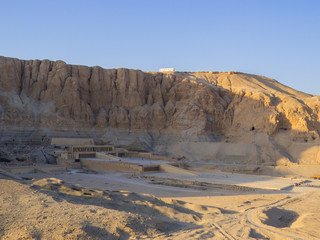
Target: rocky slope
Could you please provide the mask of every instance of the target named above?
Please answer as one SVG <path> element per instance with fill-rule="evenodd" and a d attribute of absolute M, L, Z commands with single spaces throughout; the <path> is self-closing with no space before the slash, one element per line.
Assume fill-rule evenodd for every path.
<path fill-rule="evenodd" d="M 204 138 L 222 142 L 232 143 L 253 144 L 256 148 L 256 155 L 267 154 L 266 146 L 273 148 L 276 143 L 279 154 L 289 160 L 297 162 L 288 152 L 286 138 L 291 141 L 317 144 L 320 131 L 320 96 L 309 95 L 292 89 L 281 84 L 275 80 L 260 76 L 236 72 L 190 72 L 156 73 L 127 69 L 104 69 L 100 67 L 92 67 L 69 65 L 62 61 L 36 60 L 23 60 L 0 57 L 0 97 L 1 125 L 2 129 L 12 129 L 23 127 L 32 129 L 107 131 L 111 129 L 130 133 L 145 132 L 153 134 L 183 137 L 183 141 L 198 141 Z M 267 159 L 271 161 L 279 160 L 280 157 L 274 157 L 270 155 L 260 158 L 260 163 Z"/>

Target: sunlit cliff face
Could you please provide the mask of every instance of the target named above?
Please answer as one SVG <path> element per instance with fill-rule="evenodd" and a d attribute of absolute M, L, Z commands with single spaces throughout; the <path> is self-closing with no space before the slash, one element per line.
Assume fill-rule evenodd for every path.
<path fill-rule="evenodd" d="M 319 98 L 294 90 L 266 77 L 235 72 L 187 72 L 151 73 L 138 70 L 120 69 L 105 69 L 98 67 L 92 67 L 69 65 L 61 61 L 37 60 L 29 61 L 0 57 L 0 100 L 1 120 L 3 128 L 32 127 L 36 129 L 65 130 L 80 130 L 102 132 L 108 131 L 133 133 L 137 132 L 181 137 L 185 140 L 199 141 L 199 137 L 206 136 L 210 139 L 216 141 L 239 142 L 261 146 L 279 134 L 284 134 L 293 141 L 316 143 L 319 138 L 320 124 L 318 120 L 320 116 L 320 103 Z M 257 133 L 267 137 L 265 141 L 258 141 Z"/>

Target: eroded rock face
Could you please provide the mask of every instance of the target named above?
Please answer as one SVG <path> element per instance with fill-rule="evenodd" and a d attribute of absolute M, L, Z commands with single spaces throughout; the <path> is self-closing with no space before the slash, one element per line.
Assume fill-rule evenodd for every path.
<path fill-rule="evenodd" d="M 293 138 L 319 139 L 320 98 L 299 92 L 284 86 L 272 79 L 248 74 L 231 72 L 227 73 L 207 72 L 183 73 L 179 72 L 167 74 L 159 73 L 149 73 L 138 70 L 120 69 L 105 69 L 98 67 L 90 67 L 69 65 L 62 61 L 36 60 L 27 61 L 9 58 L 0 57 L 0 99 L 1 121 L 2 126 L 32 126 L 37 128 L 62 129 L 93 129 L 116 128 L 128 131 L 143 131 L 176 134 L 186 133 L 190 135 L 218 135 L 228 137 L 236 137 L 253 132 L 257 132 L 272 135 L 280 131 L 288 131 Z"/>

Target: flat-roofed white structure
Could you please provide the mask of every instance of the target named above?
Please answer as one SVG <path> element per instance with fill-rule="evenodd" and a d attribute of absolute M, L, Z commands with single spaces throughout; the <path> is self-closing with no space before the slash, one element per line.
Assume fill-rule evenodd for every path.
<path fill-rule="evenodd" d="M 175 70 L 175 68 L 161 68 L 160 67 L 159 72 L 174 72 Z"/>

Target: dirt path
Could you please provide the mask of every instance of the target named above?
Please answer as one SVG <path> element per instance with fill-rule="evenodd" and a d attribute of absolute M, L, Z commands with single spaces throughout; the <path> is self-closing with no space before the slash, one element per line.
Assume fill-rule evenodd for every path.
<path fill-rule="evenodd" d="M 290 202 L 296 201 L 300 199 L 301 199 L 301 195 L 305 195 L 306 194 L 301 194 L 292 198 L 290 197 L 284 197 L 286 198 L 280 200 L 273 203 L 272 203 L 258 207 L 252 208 L 247 210 L 245 216 L 246 222 L 247 222 L 257 228 L 266 230 L 276 234 L 282 237 L 286 237 L 295 239 L 299 240 L 308 239 L 314 239 L 301 233 L 294 233 L 274 227 L 267 225 L 262 223 L 258 216 L 258 213 L 268 208 L 275 207 L 284 206 Z"/>

